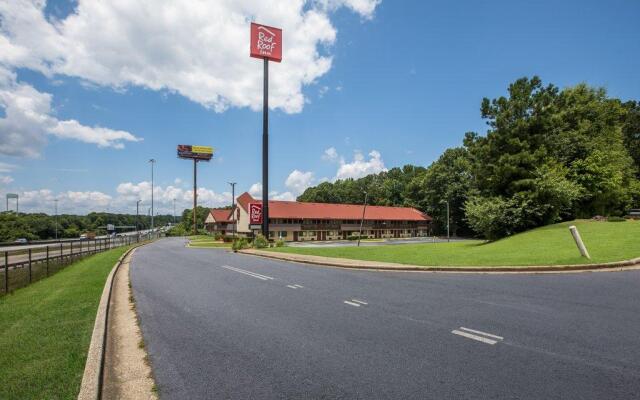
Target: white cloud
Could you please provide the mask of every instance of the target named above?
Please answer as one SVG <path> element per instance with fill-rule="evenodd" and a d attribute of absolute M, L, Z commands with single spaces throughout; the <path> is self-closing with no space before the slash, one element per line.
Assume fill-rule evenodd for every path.
<path fill-rule="evenodd" d="M 5 114 L 4 118 L 0 118 L 0 154 L 14 156 L 37 157 L 46 143 L 46 135 L 52 135 L 66 139 L 72 139 L 105 147 L 124 148 L 124 141 L 141 141 L 128 132 L 99 127 L 91 127 L 85 126 L 74 120 L 67 120 L 61 121 L 54 117 L 51 105 L 52 98 L 50 94 L 38 91 L 30 85 L 17 82 L 15 74 L 9 73 L 0 66 L 0 105 L 4 110 Z"/>
<path fill-rule="evenodd" d="M 17 167 L 14 165 L 9 163 L 1 162 L 0 163 L 0 173 L 7 173 L 12 171 Z"/>
<path fill-rule="evenodd" d="M 328 9 L 335 9 L 340 7 L 345 6 L 351 9 L 361 15 L 364 19 L 369 19 L 373 18 L 374 12 L 376 7 L 380 4 L 382 0 L 316 0 L 316 2 L 320 4 L 324 7 Z"/>
<path fill-rule="evenodd" d="M 288 191 L 286 192 L 281 193 L 275 192 L 271 192 L 269 197 L 271 200 L 290 201 L 294 201 L 296 200 L 296 196 L 292 193 Z"/>
<path fill-rule="evenodd" d="M 283 63 L 271 63 L 270 105 L 290 113 L 300 112 L 306 102 L 301 88 L 314 82 L 331 69 L 332 57 L 328 51 L 336 39 L 336 30 L 330 21 L 330 13 L 341 7 L 349 8 L 366 19 L 371 19 L 380 0 L 293 0 L 289 1 L 263 0 L 214 1 L 194 0 L 187 5 L 170 0 L 111 1 L 79 0 L 76 9 L 64 20 L 47 20 L 43 13 L 45 1 L 40 0 L 0 1 L 2 25 L 0 32 L 0 62 L 15 68 L 24 67 L 36 70 L 53 77 L 57 74 L 79 77 L 89 83 L 123 89 L 130 85 L 178 93 L 196 102 L 220 112 L 231 106 L 261 109 L 262 68 L 259 61 L 248 56 L 249 22 L 253 20 L 281 27 L 283 31 Z"/>
<path fill-rule="evenodd" d="M 324 160 L 329 161 L 337 161 L 338 157 L 338 155 L 337 151 L 334 147 L 330 147 L 325 150 L 321 158 Z"/>
<path fill-rule="evenodd" d="M 251 187 L 250 186 L 249 193 L 252 197 L 257 198 L 262 196 L 262 185 L 259 181 L 258 183 L 254 183 Z"/>
<path fill-rule="evenodd" d="M 294 194 L 289 191 L 285 192 L 271 191 L 269 193 L 269 199 L 274 200 L 279 200 L 294 201 L 296 197 Z M 249 193 L 253 198 L 258 199 L 262 199 L 262 184 L 259 182 L 254 184 L 249 188 Z"/>
<path fill-rule="evenodd" d="M 304 172 L 294 169 L 289 175 L 285 181 L 285 185 L 292 193 L 299 194 L 303 193 L 306 189 L 312 185 L 314 180 L 314 172 Z"/>
<path fill-rule="evenodd" d="M 340 166 L 336 174 L 335 179 L 360 178 L 370 174 L 378 173 L 387 170 L 382 159 L 381 153 L 375 150 L 373 150 L 368 154 L 370 158 L 366 160 L 363 154 L 358 151 L 354 152 L 354 158 L 352 162 L 346 163 L 342 158 L 340 161 Z"/>
<path fill-rule="evenodd" d="M 11 176 L 5 175 L 0 175 L 0 184 L 7 185 L 11 184 L 14 180 Z"/>
<path fill-rule="evenodd" d="M 58 213 L 81 214 L 85 214 L 92 211 L 104 211 L 109 208 L 113 198 L 109 195 L 98 191 L 71 191 L 61 192 L 56 194 L 52 191 L 48 189 L 26 191 L 19 193 L 20 210 L 30 212 L 45 212 L 49 214 L 54 214 L 55 206 L 54 200 L 58 199 Z"/>

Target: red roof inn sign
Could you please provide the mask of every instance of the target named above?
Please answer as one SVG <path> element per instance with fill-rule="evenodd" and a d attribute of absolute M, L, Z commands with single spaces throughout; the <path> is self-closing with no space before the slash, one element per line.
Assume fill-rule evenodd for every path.
<path fill-rule="evenodd" d="M 280 62 L 282 59 L 282 30 L 277 28 L 253 23 L 251 23 L 250 57 L 267 59 L 273 61 Z"/>
<path fill-rule="evenodd" d="M 262 204 L 260 203 L 250 203 L 249 206 L 249 213 L 250 225 L 258 225 L 262 224 L 263 220 Z"/>

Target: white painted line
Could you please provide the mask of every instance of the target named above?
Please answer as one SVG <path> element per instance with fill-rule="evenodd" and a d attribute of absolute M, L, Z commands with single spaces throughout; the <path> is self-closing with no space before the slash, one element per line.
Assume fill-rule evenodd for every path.
<path fill-rule="evenodd" d="M 344 301 L 344 303 L 355 307 L 360 307 L 360 304 L 349 301 Z"/>
<path fill-rule="evenodd" d="M 457 330 L 452 330 L 451 333 L 471 339 L 486 343 L 491 345 L 495 345 L 498 341 L 479 336 L 469 333 Z"/>
<path fill-rule="evenodd" d="M 503 340 L 504 338 L 500 336 L 495 335 L 481 331 L 476 330 L 463 327 L 460 327 L 460 331 L 461 330 L 482 335 L 492 338 L 500 340 Z"/>
<path fill-rule="evenodd" d="M 292 285 L 295 286 L 298 288 L 304 288 L 304 286 L 297 284 Z"/>
<path fill-rule="evenodd" d="M 273 280 L 274 278 L 249 271 L 243 270 L 242 269 L 229 266 L 220 266 L 223 268 L 236 272 L 251 276 L 258 279 L 265 280 Z"/>
<path fill-rule="evenodd" d="M 288 285 L 286 286 L 292 289 L 297 289 L 299 288 L 294 285 Z"/>
<path fill-rule="evenodd" d="M 356 303 L 358 303 L 362 305 L 368 305 L 368 303 L 357 299 L 352 299 L 350 300 Z"/>

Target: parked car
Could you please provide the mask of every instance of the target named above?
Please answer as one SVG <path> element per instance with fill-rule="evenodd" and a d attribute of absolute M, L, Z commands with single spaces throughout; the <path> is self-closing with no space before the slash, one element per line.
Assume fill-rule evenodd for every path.
<path fill-rule="evenodd" d="M 15 243 L 24 244 L 28 243 L 28 240 L 25 238 L 19 238 L 15 240 Z"/>

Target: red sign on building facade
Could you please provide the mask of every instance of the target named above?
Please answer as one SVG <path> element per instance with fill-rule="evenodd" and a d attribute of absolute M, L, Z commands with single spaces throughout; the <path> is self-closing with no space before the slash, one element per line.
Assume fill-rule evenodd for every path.
<path fill-rule="evenodd" d="M 253 225 L 258 225 L 262 224 L 263 220 L 263 213 L 262 204 L 260 203 L 250 203 L 249 206 L 249 216 L 250 224 Z"/>
<path fill-rule="evenodd" d="M 250 36 L 251 34 L 250 47 L 250 55 L 251 57 L 267 59 L 272 61 L 281 62 L 282 58 L 282 31 L 281 29 L 255 23 L 251 23 Z"/>

